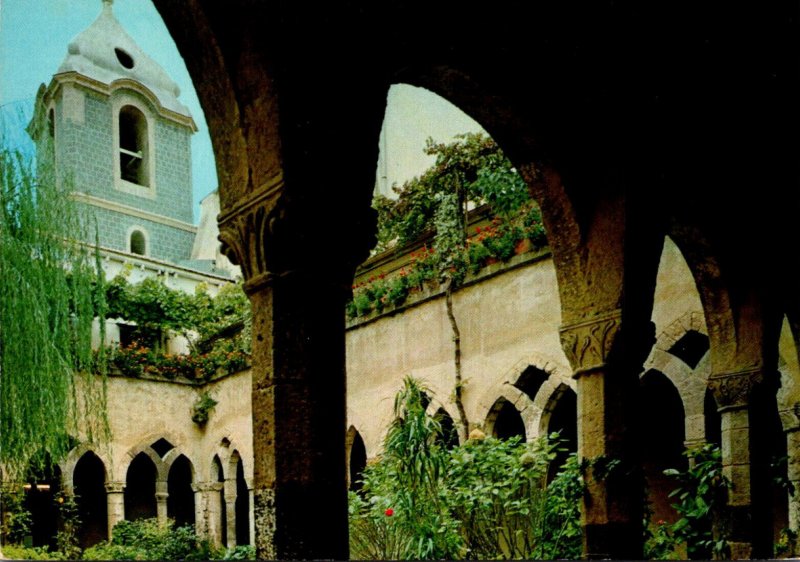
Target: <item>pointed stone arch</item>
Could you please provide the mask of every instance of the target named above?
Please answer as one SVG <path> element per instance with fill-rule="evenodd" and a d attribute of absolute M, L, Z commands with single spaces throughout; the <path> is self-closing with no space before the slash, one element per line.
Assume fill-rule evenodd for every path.
<path fill-rule="evenodd" d="M 162 514 L 160 494 L 166 493 L 166 476 L 161 480 L 160 475 L 160 469 L 164 467 L 160 459 L 149 446 L 133 454 L 125 469 L 124 509 L 126 520 L 158 517 L 160 521 L 166 517 L 166 511 Z"/>
<path fill-rule="evenodd" d="M 195 495 L 196 485 L 194 465 L 188 456 L 174 449 L 165 455 L 165 463 L 168 467 L 167 488 L 167 516 L 173 519 L 178 526 L 194 526 L 196 522 Z"/>
<path fill-rule="evenodd" d="M 519 415 L 523 425 L 526 439 L 536 436 L 541 412 L 524 392 L 509 384 L 503 384 L 491 387 L 484 393 L 479 403 L 478 417 L 476 419 L 482 420 L 483 430 L 488 435 L 492 434 L 497 416 L 504 403 L 508 403 Z"/>
<path fill-rule="evenodd" d="M 670 350 L 690 332 L 707 335 L 703 311 L 687 311 L 660 333 L 644 365 L 640 378 L 653 369 L 667 377 L 677 390 L 682 401 L 685 415 L 685 442 L 688 447 L 707 441 L 705 419 L 708 414 L 706 394 L 708 386 L 708 380 L 711 373 L 710 355 L 707 351 L 695 366 L 691 366 Z"/>
<path fill-rule="evenodd" d="M 346 436 L 345 443 L 347 454 L 347 482 L 348 488 L 358 492 L 361 488 L 360 480 L 367 465 L 367 451 L 364 441 L 356 427 L 352 425 L 348 429 Z"/>
<path fill-rule="evenodd" d="M 457 416 L 452 415 L 456 407 L 451 403 L 445 403 L 441 401 L 434 395 L 430 399 L 425 412 L 429 416 L 433 417 L 441 412 L 448 417 L 453 425 L 453 431 L 455 432 L 457 443 L 464 443 L 468 436 L 464 434 L 463 428 L 460 423 L 455 423 Z"/>
<path fill-rule="evenodd" d="M 466 438 L 461 424 L 455 423 L 456 417 L 454 417 L 450 410 L 456 407 L 450 403 L 446 405 L 433 396 L 429 402 L 425 412 L 427 416 L 434 417 L 439 416 L 443 431 L 447 431 L 448 435 L 442 435 L 445 445 L 449 448 L 465 442 Z"/>
<path fill-rule="evenodd" d="M 102 459 L 92 448 L 88 448 L 73 465 L 69 480 L 70 492 L 74 493 L 80 522 L 77 532 L 79 544 L 83 549 L 109 538 L 108 502 L 106 488 L 108 472 Z"/>
<path fill-rule="evenodd" d="M 71 493 L 75 467 L 84 454 L 91 452 L 103 463 L 104 469 L 104 484 L 108 481 L 110 474 L 110 468 L 111 464 L 109 460 L 98 446 L 92 443 L 84 442 L 75 447 L 71 450 L 60 464 L 64 482 L 63 485 L 66 492 Z"/>

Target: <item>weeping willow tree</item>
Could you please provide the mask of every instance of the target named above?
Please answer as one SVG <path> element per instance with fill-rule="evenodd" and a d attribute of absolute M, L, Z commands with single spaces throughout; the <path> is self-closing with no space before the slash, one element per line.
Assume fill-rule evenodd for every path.
<path fill-rule="evenodd" d="M 10 477 L 19 476 L 38 458 L 62 459 L 72 445 L 70 437 L 78 435 L 79 423 L 83 434 L 101 431 L 108 437 L 108 427 L 104 405 L 96 402 L 105 399 L 105 378 L 98 384 L 88 372 L 106 370 L 92 351 L 92 324 L 95 317 L 103 317 L 104 302 L 102 272 L 96 252 L 79 241 L 87 240 L 88 222 L 68 195 L 67 181 L 57 186 L 54 173 L 41 164 L 35 172 L 31 159 L 16 150 L 8 149 L 0 131 L 0 464 Z"/>

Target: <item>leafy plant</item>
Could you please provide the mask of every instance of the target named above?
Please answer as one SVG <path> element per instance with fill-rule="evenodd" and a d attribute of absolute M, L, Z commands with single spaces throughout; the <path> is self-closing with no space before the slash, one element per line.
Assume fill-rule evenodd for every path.
<path fill-rule="evenodd" d="M 779 539 L 775 544 L 775 557 L 791 557 L 795 556 L 797 545 L 798 533 L 790 528 L 783 528 L 780 533 Z"/>
<path fill-rule="evenodd" d="M 0 500 L 0 521 L 2 521 L 2 535 L 6 542 L 13 543 L 22 543 L 25 536 L 30 534 L 31 530 L 32 520 L 30 513 L 25 506 L 25 496 L 23 491 L 19 489 L 4 488 Z"/>
<path fill-rule="evenodd" d="M 111 541 L 104 541 L 85 550 L 83 554 L 84 560 L 206 560 L 218 558 L 220 554 L 208 540 L 198 537 L 191 526 L 183 526 L 175 528 L 172 521 L 161 523 L 155 518 L 130 521 L 121 521 L 114 527 Z"/>
<path fill-rule="evenodd" d="M 192 421 L 198 425 L 203 426 L 209 420 L 210 411 L 219 403 L 212 398 L 208 392 L 203 392 L 193 406 L 192 411 Z"/>
<path fill-rule="evenodd" d="M 503 440 L 490 437 L 474 439 L 448 450 L 444 444 L 440 420 L 425 414 L 427 390 L 413 379 L 407 378 L 395 401 L 396 418 L 386 437 L 383 455 L 378 462 L 369 465 L 364 472 L 362 495 L 350 493 L 351 555 L 356 558 L 381 559 L 466 558 L 575 558 L 580 556 L 581 538 L 579 507 L 584 487 L 577 460 L 573 454 L 549 486 L 546 481 L 549 466 L 561 446 L 557 434 L 524 444 L 518 438 Z"/>
<path fill-rule="evenodd" d="M 63 560 L 68 559 L 58 552 L 52 552 L 45 547 L 26 547 L 19 544 L 4 544 L 2 547 L 2 554 L 5 559 L 14 560 Z"/>
<path fill-rule="evenodd" d="M 60 527 L 56 535 L 56 539 L 57 551 L 63 554 L 68 559 L 76 559 L 80 556 L 81 552 L 78 539 L 78 534 L 81 524 L 79 512 L 79 508 L 74 495 L 59 491 L 53 499 L 58 509 L 60 523 Z"/>
<path fill-rule="evenodd" d="M 727 491 L 731 483 L 722 473 L 721 451 L 716 444 L 706 444 L 701 447 L 687 449 L 684 454 L 690 461 L 687 470 L 666 469 L 663 474 L 676 478 L 679 486 L 669 494 L 678 500 L 673 506 L 681 517 L 666 529 L 658 531 L 665 536 L 672 536 L 677 543 L 685 543 L 689 559 L 704 559 L 713 556 L 726 557 L 728 548 L 726 537 L 727 529 L 722 525 L 716 525 L 716 538 L 712 530 L 714 519 L 727 501 Z"/>
<path fill-rule="evenodd" d="M 581 501 L 586 490 L 577 454 L 571 453 L 547 488 L 542 525 L 542 531 L 536 551 L 537 557 L 543 559 L 554 559 L 558 558 L 577 559 L 582 556 L 582 532 L 580 514 Z"/>
<path fill-rule="evenodd" d="M 252 545 L 236 545 L 238 546 L 226 549 L 222 554 L 219 559 L 224 560 L 255 560 L 256 556 L 255 547 Z"/>
<path fill-rule="evenodd" d="M 70 197 L 71 178 L 56 178 L 53 169 L 42 164 L 36 172 L 30 159 L 5 147 L 4 131 L 0 129 L 0 371 L 3 375 L 0 390 L 0 433 L 3 437 L 0 458 L 5 474 L 24 470 L 30 457 L 41 448 L 60 458 L 69 450 L 66 435 L 74 433 L 80 418 L 86 427 L 94 427 L 107 434 L 104 395 L 98 401 L 77 399 L 72 373 L 89 369 L 93 363 L 91 342 L 93 319 L 104 314 L 104 282 L 97 266 L 98 254 L 78 241 L 91 239 L 91 222 Z"/>

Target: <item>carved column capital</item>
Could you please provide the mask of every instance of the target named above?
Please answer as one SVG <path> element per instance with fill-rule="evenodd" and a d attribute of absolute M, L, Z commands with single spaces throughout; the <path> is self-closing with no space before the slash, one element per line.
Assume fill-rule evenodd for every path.
<path fill-rule="evenodd" d="M 120 481 L 110 481 L 105 483 L 105 489 L 108 494 L 114 493 L 124 493 L 125 488 L 127 483 Z"/>
<path fill-rule="evenodd" d="M 720 411 L 746 408 L 749 404 L 752 390 L 764 380 L 762 368 L 758 367 L 734 372 L 712 374 L 708 380 L 708 384 L 717 402 Z"/>
<path fill-rule="evenodd" d="M 617 309 L 609 313 L 574 324 L 561 326 L 560 333 L 562 347 L 573 369 L 574 376 L 577 377 L 586 372 L 604 367 L 614 341 L 621 328 L 621 311 Z"/>
<path fill-rule="evenodd" d="M 221 242 L 221 251 L 232 262 L 240 266 L 245 280 L 244 288 L 248 292 L 255 292 L 269 282 L 271 278 L 270 267 L 276 267 L 269 258 L 269 243 L 274 236 L 277 223 L 283 220 L 285 212 L 284 205 L 280 202 L 283 191 L 283 181 L 281 176 L 275 176 L 272 180 L 236 203 L 233 208 L 220 214 L 218 219 L 219 229 L 218 238 Z"/>

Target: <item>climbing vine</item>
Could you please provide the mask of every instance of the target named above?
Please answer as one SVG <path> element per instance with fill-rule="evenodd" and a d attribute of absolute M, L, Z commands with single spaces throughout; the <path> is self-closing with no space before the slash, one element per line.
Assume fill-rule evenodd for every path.
<path fill-rule="evenodd" d="M 454 388 L 453 398 L 459 413 L 459 421 L 465 433 L 469 433 L 469 423 L 461 400 L 465 382 L 462 377 L 460 328 L 453 307 L 453 293 L 463 282 L 469 269 L 475 273 L 488 257 L 496 255 L 505 261 L 511 257 L 519 240 L 536 236 L 540 245 L 544 245 L 544 232 L 539 219 L 537 232 L 531 229 L 534 210 L 539 211 L 531 200 L 526 184 L 494 141 L 482 133 L 468 133 L 456 136 L 452 143 L 435 143 L 431 138 L 426 142 L 425 153 L 435 157 L 435 163 L 421 175 L 393 189 L 397 197 L 376 196 L 373 205 L 378 212 L 378 244 L 375 251 L 384 251 L 398 245 L 408 244 L 426 235 L 433 237 L 433 248 L 413 267 L 413 274 L 422 279 L 433 279 L 444 288 L 445 303 L 453 341 Z M 396 304 L 403 301 L 410 288 L 409 277 L 402 272 L 393 282 L 375 286 L 368 291 L 356 292 L 352 303 L 347 310 L 352 317 L 373 308 L 372 296 L 379 296 L 374 308 L 381 309 L 389 302 Z M 471 241 L 467 231 L 469 210 L 487 204 L 494 215 L 491 230 Z"/>

